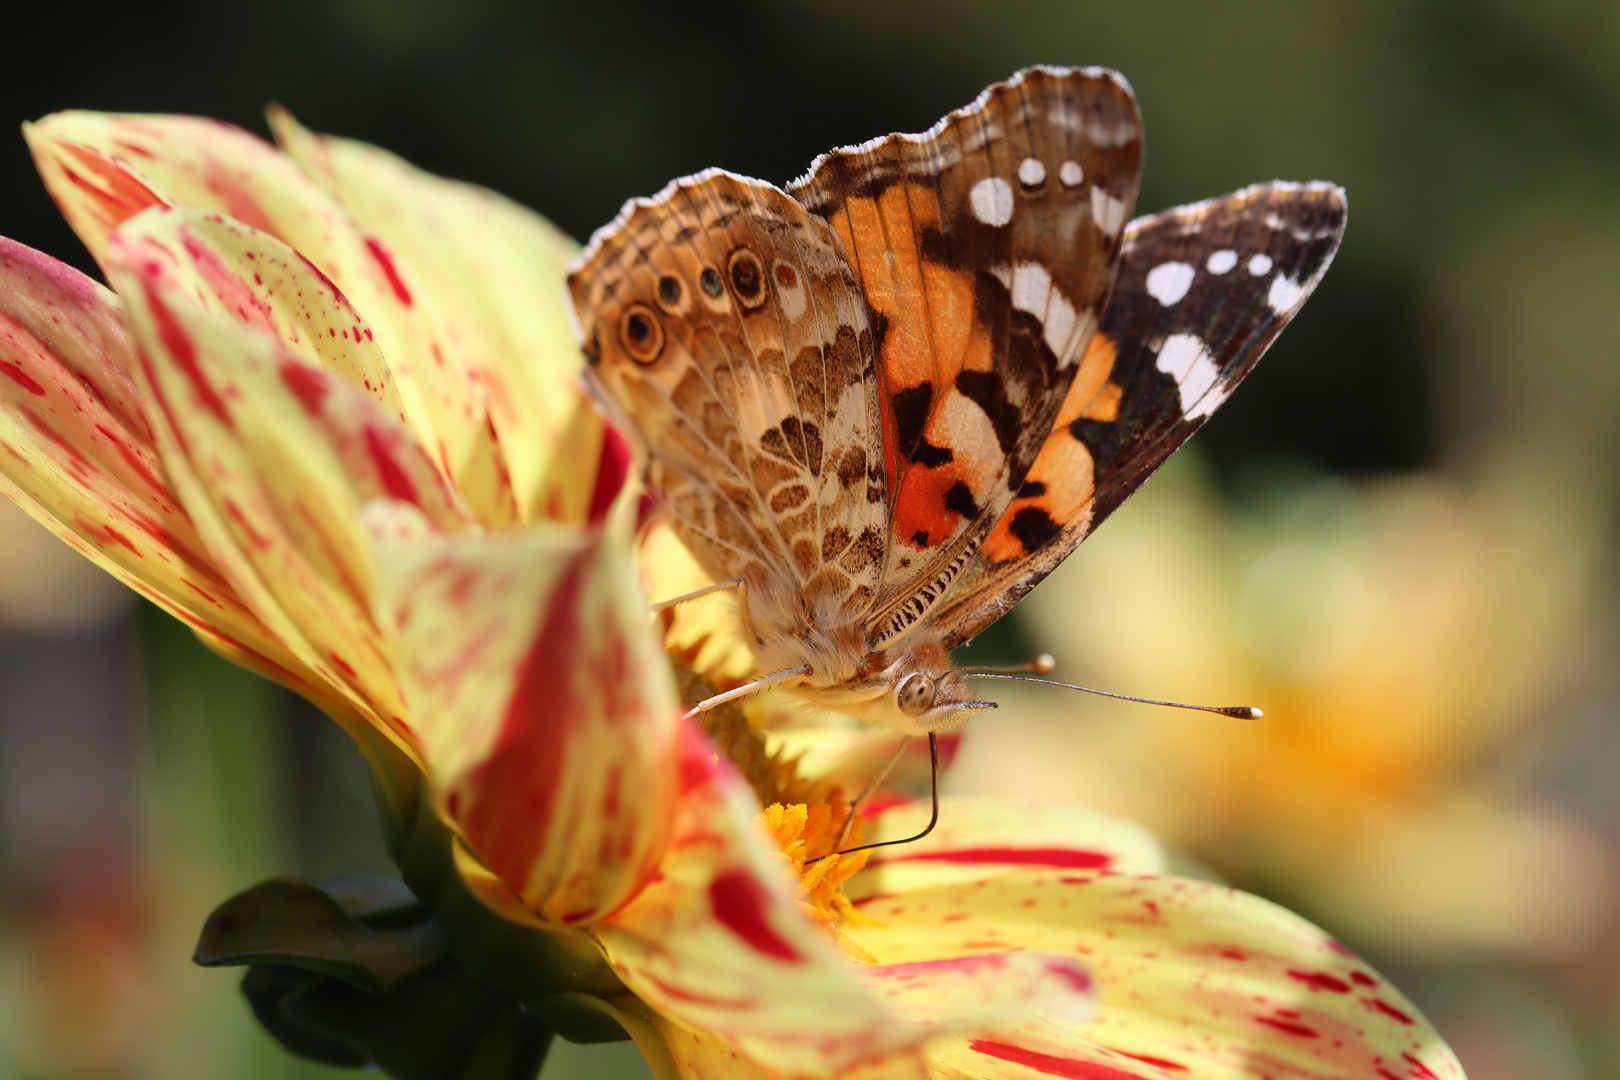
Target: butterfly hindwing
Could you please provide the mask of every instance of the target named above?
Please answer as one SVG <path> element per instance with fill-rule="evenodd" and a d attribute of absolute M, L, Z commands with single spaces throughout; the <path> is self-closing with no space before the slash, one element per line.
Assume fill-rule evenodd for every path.
<path fill-rule="evenodd" d="M 870 322 L 858 283 L 827 224 L 769 185 L 713 170 L 675 182 L 653 199 L 631 201 L 613 224 L 599 231 L 568 280 L 594 388 L 645 445 L 649 486 L 663 498 L 678 534 L 712 575 L 746 579 L 758 598 L 819 596 L 860 611 L 874 595 L 881 569 L 882 530 L 886 517 Z"/>
<path fill-rule="evenodd" d="M 890 509 L 881 587 L 868 623 L 867 646 L 879 650 L 908 632 L 950 589 L 1021 485 L 1055 418 L 1111 288 L 1125 225 L 1137 190 L 1141 151 L 1139 116 L 1130 89 L 1117 74 L 1099 69 L 1032 68 L 986 90 L 974 104 L 951 114 L 924 135 L 895 135 L 823 155 L 788 192 L 831 225 L 847 253 L 871 312 L 877 348 L 884 476 Z"/>
<path fill-rule="evenodd" d="M 938 617 L 946 648 L 960 645 L 993 623 L 1059 563 L 1210 417 L 1257 361 L 1321 280 L 1341 240 L 1347 211 L 1342 189 L 1329 184 L 1270 183 L 1136 220 L 1128 228 L 1115 289 L 1055 422 L 1017 497 L 1008 505 Z"/>

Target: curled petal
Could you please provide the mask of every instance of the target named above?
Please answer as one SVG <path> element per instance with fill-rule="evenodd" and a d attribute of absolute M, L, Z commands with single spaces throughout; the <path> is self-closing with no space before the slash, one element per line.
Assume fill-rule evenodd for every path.
<path fill-rule="evenodd" d="M 1083 959 L 1099 980 L 1101 1007 L 1088 1026 L 1051 1022 L 1103 1048 L 1174 1074 L 1217 1078 L 1274 1075 L 1461 1080 L 1462 1068 L 1431 1026 L 1399 992 L 1342 946 L 1299 917 L 1258 898 L 1216 885 L 1179 878 L 1054 872 L 1021 874 L 968 884 L 945 885 L 863 905 L 872 922 L 849 927 L 850 937 L 886 963 L 1035 949 Z"/>
<path fill-rule="evenodd" d="M 524 520 L 546 516 L 546 466 L 557 454 L 579 395 L 576 385 L 582 364 L 563 294 L 565 267 L 579 251 L 572 239 L 534 212 L 487 189 L 434 176 L 381 149 L 360 142 L 316 134 L 301 127 L 284 108 L 271 107 L 270 123 L 282 148 L 352 215 L 364 232 L 379 238 L 425 287 L 433 299 L 464 364 L 485 380 L 488 406 Z"/>
<path fill-rule="evenodd" d="M 1090 977 L 1076 960 L 1035 954 L 877 967 L 858 966 L 824 940 L 787 892 L 781 863 L 752 824 L 756 804 L 733 770 L 719 762 L 711 745 L 689 723 L 683 726 L 681 803 L 670 848 L 656 882 L 595 930 L 622 978 L 644 1000 L 689 1028 L 706 1030 L 765 1069 L 801 1076 L 826 1076 L 918 1047 L 933 1034 L 994 1027 L 1047 1013 L 1079 1017 L 1091 1006 Z"/>
<path fill-rule="evenodd" d="M 992 799 L 942 798 L 939 825 L 920 841 L 872 851 L 864 870 L 848 883 L 845 895 L 858 902 L 944 885 L 988 879 L 1037 869 L 1152 874 L 1172 872 L 1177 859 L 1146 829 L 1122 819 L 1065 804 L 1014 805 Z M 867 843 L 912 837 L 927 824 L 931 808 L 924 802 L 907 802 L 884 810 L 868 825 Z"/>
<path fill-rule="evenodd" d="M 620 906 L 654 875 L 667 840 L 678 777 L 673 745 L 678 707 L 667 662 L 653 640 L 627 553 L 613 533 L 540 526 L 481 538 L 402 539 L 396 526 L 377 538 L 379 619 L 393 632 L 399 680 L 414 712 L 440 808 L 471 850 L 533 910 L 560 924 L 591 922 Z"/>
<path fill-rule="evenodd" d="M 164 265 L 166 280 L 207 309 L 266 332 L 306 365 L 334 374 L 374 399 L 383 411 L 404 419 L 402 402 L 370 328 L 332 281 L 282 241 L 227 217 L 178 206 L 139 214 L 119 227 L 115 242 L 122 262 L 149 261 Z"/>
<path fill-rule="evenodd" d="M 463 520 L 451 494 L 408 430 L 347 383 L 302 364 L 270 337 L 200 309 L 187 299 L 168 266 L 115 243 L 108 250 L 109 273 L 128 299 L 130 320 L 141 346 L 140 368 L 163 458 L 185 507 L 217 564 L 259 619 L 303 662 L 409 750 L 415 746 L 381 637 L 369 617 L 373 567 L 359 512 L 364 500 L 381 497 L 408 502 L 443 529 L 461 528 Z"/>
<path fill-rule="evenodd" d="M 68 110 L 25 126 L 24 132 L 46 185 L 91 253 L 104 264 L 112 231 L 123 222 L 153 204 L 181 205 L 225 215 L 283 241 L 330 278 L 363 317 L 388 363 L 409 423 L 436 463 L 461 487 L 484 520 L 501 520 L 511 507 L 511 492 L 477 378 L 463 366 L 430 296 L 381 239 L 361 231 L 347 212 L 277 149 L 244 130 L 213 120 L 187 116 L 108 114 Z"/>
<path fill-rule="evenodd" d="M 172 488 L 156 447 L 131 374 L 136 364 L 118 298 L 73 269 L 12 241 L 0 239 L 0 449 L 0 490 L 73 547 L 193 628 L 212 646 L 319 701 L 337 707 L 323 681 L 270 634 L 221 573 Z"/>

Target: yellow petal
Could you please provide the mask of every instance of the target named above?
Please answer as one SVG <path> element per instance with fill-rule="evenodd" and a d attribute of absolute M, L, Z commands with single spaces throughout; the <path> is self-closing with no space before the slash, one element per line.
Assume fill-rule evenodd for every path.
<path fill-rule="evenodd" d="M 788 889 L 781 860 L 753 825 L 757 809 L 750 791 L 691 723 L 685 723 L 681 750 L 683 790 L 671 845 L 657 879 L 623 909 L 595 929 L 616 970 L 638 996 L 688 1029 L 704 1031 L 765 1069 L 797 1076 L 826 1076 L 917 1047 L 934 1034 L 996 1027 L 1048 1012 L 1078 1018 L 1091 1006 L 1091 979 L 1077 960 L 1035 953 L 883 966 L 858 965 L 826 943 L 820 930 L 803 915 Z"/>
<path fill-rule="evenodd" d="M 381 149 L 357 141 L 318 135 L 300 126 L 285 109 L 271 107 L 270 123 L 282 148 L 350 212 L 363 230 L 380 238 L 426 287 L 464 364 L 486 379 L 487 400 L 524 521 L 543 514 L 542 478 L 567 427 L 582 366 L 564 296 L 565 267 L 578 254 L 578 245 L 538 214 L 487 189 L 434 176 Z"/>
<path fill-rule="evenodd" d="M 786 1074 L 766 1069 L 734 1050 L 711 1033 L 690 1030 L 662 1016 L 655 1015 L 652 1023 L 663 1040 L 678 1076 L 683 1080 L 787 1080 Z M 871 1061 L 859 1063 L 837 1073 L 838 1080 L 924 1080 L 927 1076 L 923 1054 L 919 1049 L 908 1049 Z"/>
<path fill-rule="evenodd" d="M 1355 1078 L 1385 1076 L 1417 1080 L 1462 1080 L 1462 1069 L 1436 1032 L 1403 996 L 1355 956 L 1307 922 L 1267 901 L 1220 886 L 1178 878 L 1059 872 L 1021 874 L 976 883 L 941 886 L 867 904 L 861 910 L 874 921 L 845 928 L 853 940 L 886 963 L 1034 949 L 1083 959 L 1100 982 L 1101 1007 L 1090 1025 L 1055 1024 L 1100 1047 L 1161 1065 L 1170 1074 L 1216 1079 L 1268 1074 Z M 1089 1075 L 1080 1069 L 1050 1075 Z"/>
<path fill-rule="evenodd" d="M 165 265 L 168 279 L 204 308 L 266 332 L 302 362 L 333 374 L 372 397 L 383 411 L 404 419 L 402 402 L 371 329 L 331 280 L 280 240 L 231 218 L 180 206 L 135 215 L 116 231 L 124 262 L 151 260 Z"/>
<path fill-rule="evenodd" d="M 223 641 L 282 682 L 318 697 L 321 681 L 269 634 L 222 576 L 168 483 L 130 375 L 135 353 L 124 326 L 122 305 L 116 296 L 69 267 L 12 241 L 0 239 L 0 375 L 0 476 L 0 490 L 72 546 L 201 633 Z"/>
<path fill-rule="evenodd" d="M 104 263 L 112 229 L 144 208 L 162 202 L 224 214 L 282 240 L 329 276 L 364 318 L 387 361 L 409 422 L 432 457 L 469 495 L 480 514 L 498 518 L 502 500 L 510 501 L 479 384 L 460 359 L 422 285 L 381 239 L 362 231 L 342 207 L 275 148 L 240 128 L 203 118 L 167 115 L 131 115 L 68 111 L 23 127 L 45 184 L 93 255 Z"/>
<path fill-rule="evenodd" d="M 141 344 L 141 369 L 160 448 L 177 491 L 214 559 L 260 620 L 302 661 L 408 749 L 416 747 L 383 643 L 370 617 L 372 568 L 368 541 L 359 519 L 363 501 L 380 496 L 410 503 L 441 529 L 464 527 L 453 497 L 406 427 L 381 411 L 367 394 L 301 363 L 270 337 L 204 311 L 186 299 L 168 265 L 141 256 L 115 239 L 107 251 L 109 273 L 127 299 L 131 324 Z"/>
<path fill-rule="evenodd" d="M 668 665 L 651 634 L 624 542 L 611 534 L 541 524 L 528 529 L 476 538 L 401 538 L 396 528 L 377 538 L 378 616 L 393 634 L 399 677 L 414 713 L 440 808 L 472 852 L 535 911 L 558 923 L 589 923 L 618 907 L 652 878 L 667 841 L 678 776 L 673 743 L 679 709 Z"/>
<path fill-rule="evenodd" d="M 942 798 L 939 823 L 923 840 L 871 851 L 866 868 L 846 885 L 846 895 L 858 902 L 874 897 L 907 893 L 936 886 L 981 880 L 1038 869 L 1149 874 L 1172 872 L 1175 858 L 1148 830 L 1122 819 L 1065 804 L 1016 805 L 992 799 Z M 869 824 L 865 842 L 881 842 L 914 836 L 928 824 L 930 805 L 922 801 L 899 804 L 880 813 Z"/>

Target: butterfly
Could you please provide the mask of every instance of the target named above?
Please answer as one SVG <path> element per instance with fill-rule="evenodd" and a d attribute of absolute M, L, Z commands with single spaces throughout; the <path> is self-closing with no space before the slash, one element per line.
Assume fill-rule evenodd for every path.
<path fill-rule="evenodd" d="M 1142 160 L 1140 113 L 1128 82 L 1109 69 L 1038 67 L 1022 70 L 920 135 L 896 134 L 826 153 L 786 189 L 714 168 L 673 182 L 651 199 L 634 199 L 589 242 L 567 279 L 590 384 L 613 418 L 642 445 L 646 484 L 662 503 L 675 531 L 714 580 L 737 583 L 742 626 L 764 676 L 748 688 L 777 684 L 814 704 L 913 734 L 934 734 L 985 708 L 949 655 L 997 620 L 1074 549 L 1224 402 L 1321 279 L 1339 244 L 1347 214 L 1343 190 L 1326 183 L 1271 183 L 1131 221 Z"/>

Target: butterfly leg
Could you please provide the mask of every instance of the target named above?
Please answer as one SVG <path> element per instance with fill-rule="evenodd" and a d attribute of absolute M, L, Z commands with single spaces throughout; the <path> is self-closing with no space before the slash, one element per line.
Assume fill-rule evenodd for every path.
<path fill-rule="evenodd" d="M 653 613 L 660 613 L 679 604 L 718 592 L 734 589 L 738 590 L 741 597 L 746 600 L 746 584 L 743 579 L 737 578 L 723 581 L 705 587 L 664 601 L 651 604 L 650 608 Z"/>
<path fill-rule="evenodd" d="M 939 758 L 936 733 L 929 732 L 929 740 L 931 764 L 931 817 L 929 822 L 920 832 L 905 838 L 862 845 L 852 848 L 836 851 L 831 854 L 844 855 L 865 850 L 914 842 L 927 836 L 936 827 L 939 817 Z M 843 834 L 840 838 L 840 844 L 845 839 L 858 807 L 859 802 L 852 809 Z M 890 769 L 900 754 L 896 754 L 889 764 Z M 909 741 L 909 737 L 901 747 L 902 751 Z"/>
<path fill-rule="evenodd" d="M 718 592 L 735 589 L 738 595 L 738 615 L 745 641 L 757 646 L 759 639 L 754 636 L 748 614 L 747 596 L 748 592 L 746 583 L 741 577 L 720 582 L 668 600 L 651 604 L 650 609 L 655 615 L 682 603 Z"/>
<path fill-rule="evenodd" d="M 689 718 L 711 710 L 724 703 L 762 691 L 771 687 L 811 673 L 811 667 L 806 664 L 761 677 L 727 691 L 714 695 L 699 702 L 684 715 Z"/>

